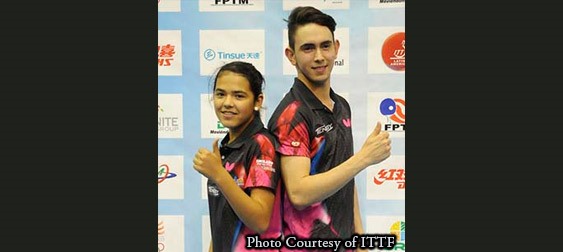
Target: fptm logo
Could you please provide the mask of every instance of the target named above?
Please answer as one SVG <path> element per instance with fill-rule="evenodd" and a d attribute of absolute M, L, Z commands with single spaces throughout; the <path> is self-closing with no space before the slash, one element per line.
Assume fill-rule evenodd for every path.
<path fill-rule="evenodd" d="M 386 98 L 381 101 L 380 106 L 380 113 L 387 117 L 387 122 L 384 126 L 385 131 L 405 131 L 405 100 L 398 98 Z"/>
<path fill-rule="evenodd" d="M 247 0 L 215 0 L 215 5 L 220 5 L 218 4 L 224 5 L 228 4 L 235 5 L 253 5 L 248 3 L 250 2 Z"/>
<path fill-rule="evenodd" d="M 168 165 L 167 164 L 163 164 L 158 167 L 158 184 L 159 184 L 166 180 L 166 179 L 173 178 L 177 176 L 177 174 L 170 172 L 170 169 Z"/>

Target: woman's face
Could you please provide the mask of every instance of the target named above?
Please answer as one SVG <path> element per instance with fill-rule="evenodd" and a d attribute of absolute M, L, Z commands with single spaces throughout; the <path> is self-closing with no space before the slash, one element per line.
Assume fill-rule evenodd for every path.
<path fill-rule="evenodd" d="M 244 76 L 230 71 L 223 71 L 218 77 L 216 81 L 213 97 L 213 101 L 216 115 L 223 125 L 229 129 L 230 133 L 241 133 L 254 118 L 254 107 L 256 106 L 260 107 L 262 100 L 262 96 L 258 97 L 260 99 L 256 99 L 250 88 L 250 84 Z"/>

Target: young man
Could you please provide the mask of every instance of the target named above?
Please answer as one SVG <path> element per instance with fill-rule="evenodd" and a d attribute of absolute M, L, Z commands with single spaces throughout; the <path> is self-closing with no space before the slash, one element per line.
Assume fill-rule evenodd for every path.
<path fill-rule="evenodd" d="M 364 234 L 360 216 L 357 191 L 354 181 L 355 176 L 368 166 L 379 163 L 390 156 L 390 143 L 389 134 L 381 129 L 381 123 L 377 124 L 374 130 L 367 138 L 360 151 L 354 155 L 352 136 L 350 107 L 347 101 L 332 90 L 330 77 L 340 44 L 334 37 L 336 22 L 332 17 L 312 7 L 297 7 L 289 14 L 288 26 L 289 47 L 285 49 L 286 58 L 296 67 L 297 74 L 292 87 L 279 104 L 269 121 L 268 128 L 276 137 L 280 145 L 276 150 L 281 154 L 281 163 L 282 177 L 285 187 L 283 214 L 285 237 L 296 236 L 301 239 L 349 239 L 354 233 Z"/>

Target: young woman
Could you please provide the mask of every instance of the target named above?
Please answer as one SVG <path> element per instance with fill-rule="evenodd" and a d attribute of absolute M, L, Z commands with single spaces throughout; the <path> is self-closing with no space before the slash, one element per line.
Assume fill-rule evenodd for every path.
<path fill-rule="evenodd" d="M 201 147 L 193 158 L 193 168 L 207 178 L 208 197 L 211 232 L 211 242 L 209 251 L 241 251 L 252 250 L 247 247 L 247 236 L 252 237 L 256 235 L 260 240 L 269 240 L 281 238 L 280 190 L 281 184 L 280 180 L 279 159 L 275 151 L 275 139 L 264 126 L 261 120 L 259 111 L 265 98 L 262 92 L 263 76 L 251 63 L 236 61 L 224 65 L 219 69 L 213 81 L 213 102 L 215 113 L 220 121 L 229 131 L 218 146 L 219 139 L 214 140 L 212 151 Z"/>

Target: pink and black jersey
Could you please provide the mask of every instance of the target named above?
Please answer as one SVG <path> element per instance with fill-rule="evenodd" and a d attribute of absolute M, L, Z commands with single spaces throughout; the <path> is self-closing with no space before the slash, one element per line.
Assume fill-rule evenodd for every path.
<path fill-rule="evenodd" d="M 279 104 L 269 121 L 268 128 L 277 138 L 279 145 L 276 150 L 282 155 L 289 156 L 302 156 L 309 157 L 311 161 L 310 175 L 325 172 L 339 165 L 353 155 L 353 146 L 351 124 L 351 111 L 348 102 L 331 89 L 330 96 L 334 102 L 333 112 L 326 108 L 302 82 L 296 78 L 292 87 Z M 292 206 L 285 192 L 283 202 L 283 212 L 284 236 L 293 235 L 303 239 L 313 238 L 330 239 L 348 239 L 354 234 L 354 181 L 353 179 L 334 194 L 323 201 L 312 205 L 300 211 Z"/>
<path fill-rule="evenodd" d="M 260 187 L 270 189 L 275 195 L 275 201 L 269 227 L 267 231 L 258 236 L 262 239 L 276 239 L 282 236 L 281 217 L 281 186 L 279 166 L 279 158 L 275 152 L 275 138 L 265 128 L 259 117 L 256 117 L 233 143 L 227 144 L 229 140 L 229 134 L 221 141 L 220 150 L 223 165 L 229 172 L 236 183 L 249 195 L 252 188 Z M 214 252 L 246 251 L 246 236 L 257 233 L 245 226 L 228 203 L 216 184 L 208 180 L 208 198 L 211 227 L 211 235 Z"/>

